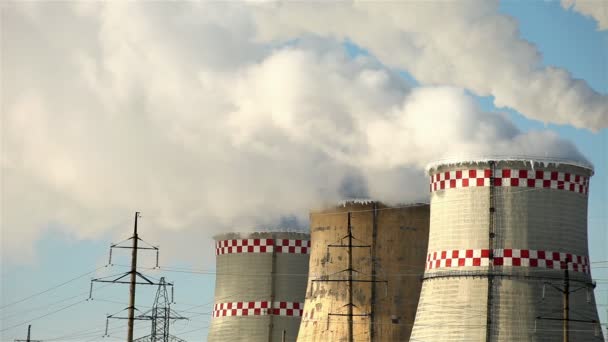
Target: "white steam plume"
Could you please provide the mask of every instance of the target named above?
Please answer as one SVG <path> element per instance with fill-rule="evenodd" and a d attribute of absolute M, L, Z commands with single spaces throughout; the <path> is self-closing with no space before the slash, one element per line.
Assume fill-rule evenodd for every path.
<path fill-rule="evenodd" d="M 520 133 L 502 114 L 480 112 L 472 98 L 459 88 L 439 86 L 409 87 L 403 80 L 372 57 L 350 57 L 341 42 L 328 38 L 293 35 L 299 39 L 274 45 L 258 40 L 258 19 L 249 6 L 230 4 L 156 3 L 65 6 L 57 3 L 11 4 L 2 9 L 2 245 L 3 256 L 21 259 L 31 256 L 30 239 L 39 239 L 45 231 L 59 230 L 79 238 L 96 238 L 104 234 L 125 236 L 134 210 L 144 211 L 143 229 L 148 240 L 163 241 L 163 248 L 170 253 L 206 253 L 212 249 L 201 247 L 213 233 L 276 224 L 292 215 L 305 218 L 309 209 L 348 196 L 364 195 L 392 202 L 425 200 L 428 187 L 423 167 L 430 161 L 455 155 L 526 154 L 584 160 L 572 145 L 549 132 Z"/>
<path fill-rule="evenodd" d="M 604 30 L 608 29 L 608 2 L 604 0 L 561 0 L 561 4 L 563 8 L 567 9 L 571 9 L 585 16 L 587 16 L 593 19 L 597 22 L 597 26 L 598 30 Z"/>
<path fill-rule="evenodd" d="M 329 4 L 314 2 L 286 2 L 258 5 L 256 13 L 257 22 L 260 29 L 259 38 L 264 41 L 284 41 L 301 34 L 311 34 L 349 40 L 366 49 L 389 66 L 406 70 L 424 85 L 449 85 L 466 88 L 481 96 L 493 96 L 496 106 L 513 108 L 529 118 L 550 123 L 567 124 L 592 130 L 598 130 L 608 127 L 608 95 L 599 93 L 588 86 L 586 82 L 574 78 L 564 69 L 543 66 L 541 54 L 533 45 L 519 37 L 517 22 L 514 18 L 498 13 L 498 1 L 476 1 L 440 2 L 341 2 Z"/>

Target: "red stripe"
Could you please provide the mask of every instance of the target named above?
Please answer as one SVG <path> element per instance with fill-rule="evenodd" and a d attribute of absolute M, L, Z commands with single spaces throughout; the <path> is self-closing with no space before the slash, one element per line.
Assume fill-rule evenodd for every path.
<path fill-rule="evenodd" d="M 558 171 L 552 171 L 517 169 L 502 169 L 497 171 L 493 183 L 494 186 L 501 186 L 524 187 L 553 189 L 576 192 L 584 194 L 588 194 L 589 184 L 589 177 Z M 491 178 L 491 170 L 486 169 L 482 170 L 457 170 L 438 173 L 430 176 L 430 192 L 441 190 L 459 188 L 464 188 L 475 185 L 480 187 L 490 183 L 484 180 Z"/>
<path fill-rule="evenodd" d="M 589 260 L 587 256 L 580 256 L 569 253 L 550 252 L 525 249 L 498 249 L 494 250 L 495 257 L 490 261 L 489 256 L 491 252 L 487 249 L 468 249 L 464 250 L 436 251 L 427 254 L 426 270 L 440 268 L 463 267 L 474 267 L 487 266 L 491 263 L 495 266 L 530 267 L 536 268 L 536 267 L 552 269 L 564 269 L 568 268 L 574 271 L 579 272 L 589 273 Z"/>
<path fill-rule="evenodd" d="M 269 239 L 248 239 L 236 240 L 222 240 L 216 242 L 216 255 L 243 253 L 270 253 L 274 252 L 279 253 L 304 254 L 309 254 L 310 250 L 310 240 L 297 240 L 281 239 L 277 240 Z"/>
<path fill-rule="evenodd" d="M 303 311 L 304 303 L 298 302 L 275 302 L 273 306 L 270 301 L 260 301 L 256 302 L 240 302 L 218 303 L 214 304 L 214 309 L 211 317 L 240 316 L 249 316 L 272 315 L 276 315 L 294 317 L 302 317 Z"/>

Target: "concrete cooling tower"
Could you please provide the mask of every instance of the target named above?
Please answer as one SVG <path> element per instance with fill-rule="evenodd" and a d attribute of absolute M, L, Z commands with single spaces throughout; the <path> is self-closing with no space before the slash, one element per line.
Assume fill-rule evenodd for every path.
<path fill-rule="evenodd" d="M 285 232 L 266 232 L 268 233 L 228 234 L 216 236 L 216 276 L 215 301 L 209 333 L 207 340 L 211 342 L 227 341 L 268 342 L 295 341 L 297 336 L 303 309 L 307 279 L 310 243 L 309 234 Z"/>
<path fill-rule="evenodd" d="M 411 340 L 424 341 L 603 341 L 594 299 L 587 239 L 587 206 L 590 176 L 594 173 L 591 168 L 572 163 L 513 160 L 486 161 L 439 164 L 430 167 L 431 217 L 428 253 L 421 294 Z"/>
<path fill-rule="evenodd" d="M 429 220 L 429 205 L 423 204 L 390 208 L 378 202 L 361 202 L 352 202 L 320 212 L 311 213 L 310 220 L 312 243 L 309 278 L 302 322 L 298 337 L 298 342 L 315 341 L 407 341 L 413 325 L 427 252 Z"/>

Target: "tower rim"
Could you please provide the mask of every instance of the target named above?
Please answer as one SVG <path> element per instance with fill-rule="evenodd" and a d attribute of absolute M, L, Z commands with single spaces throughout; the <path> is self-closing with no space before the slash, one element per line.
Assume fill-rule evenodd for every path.
<path fill-rule="evenodd" d="M 259 237 L 260 238 L 286 238 L 290 236 L 294 238 L 298 237 L 303 239 L 310 238 L 310 233 L 308 232 L 295 231 L 283 230 L 277 231 L 249 231 L 228 232 L 217 234 L 211 237 L 213 240 L 218 241 L 234 239 L 247 239 Z"/>
<path fill-rule="evenodd" d="M 594 176 L 594 166 L 589 162 L 580 160 L 552 157 L 536 157 L 514 156 L 508 156 L 504 157 L 498 156 L 493 156 L 489 157 L 469 158 L 447 158 L 434 161 L 426 165 L 425 170 L 430 175 L 437 171 L 440 167 L 477 164 L 486 164 L 492 162 L 521 162 L 530 165 L 531 168 L 538 167 L 546 167 L 550 165 L 555 166 L 565 165 L 577 167 L 587 170 L 590 174 L 590 176 Z"/>

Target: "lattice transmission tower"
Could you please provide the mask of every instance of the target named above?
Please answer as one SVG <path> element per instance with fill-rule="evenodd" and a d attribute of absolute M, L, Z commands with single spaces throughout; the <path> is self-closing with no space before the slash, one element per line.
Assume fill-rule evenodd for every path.
<path fill-rule="evenodd" d="M 137 317 L 140 319 L 148 319 L 152 321 L 150 335 L 135 339 L 134 342 L 187 342 L 184 340 L 171 335 L 170 334 L 170 323 L 174 320 L 182 320 L 187 318 L 180 315 L 170 308 L 172 300 L 169 297 L 167 287 L 168 283 L 166 282 L 164 277 L 161 277 L 159 283 L 154 303 L 151 309 Z"/>

